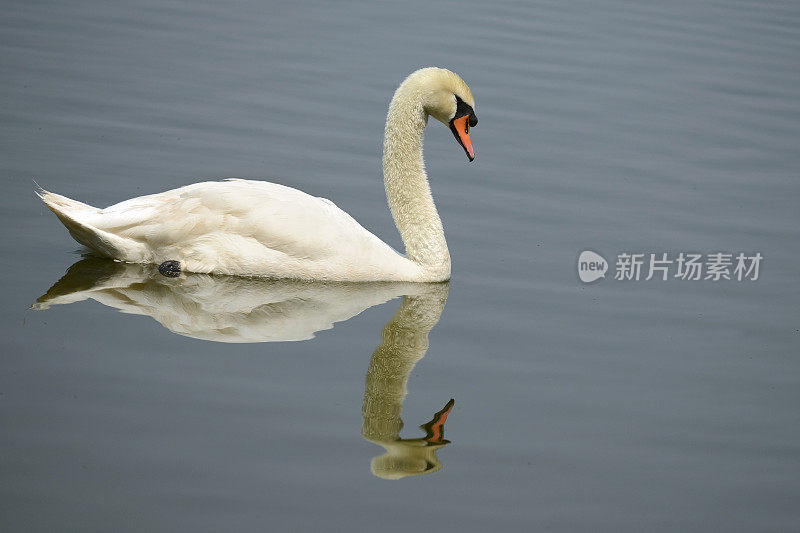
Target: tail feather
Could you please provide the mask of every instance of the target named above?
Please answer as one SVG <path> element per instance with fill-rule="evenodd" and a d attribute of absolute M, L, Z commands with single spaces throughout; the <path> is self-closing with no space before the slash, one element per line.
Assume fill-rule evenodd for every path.
<path fill-rule="evenodd" d="M 86 219 L 91 215 L 99 214 L 101 210 L 89 205 L 45 190 L 40 187 L 36 193 L 50 210 L 56 215 L 76 241 L 105 257 L 120 259 L 124 248 L 124 242 L 122 238 L 100 229 L 88 223 Z"/>
<path fill-rule="evenodd" d="M 57 210 L 72 211 L 72 212 L 83 211 L 99 212 L 100 210 L 92 206 L 45 190 L 40 187 L 35 192 L 51 210 L 57 213 Z"/>

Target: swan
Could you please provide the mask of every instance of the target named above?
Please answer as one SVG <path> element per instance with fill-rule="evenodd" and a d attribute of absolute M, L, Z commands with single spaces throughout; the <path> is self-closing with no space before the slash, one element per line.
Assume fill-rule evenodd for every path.
<path fill-rule="evenodd" d="M 443 68 L 429 67 L 414 71 L 399 85 L 389 105 L 383 145 L 383 173 L 388 204 L 404 244 L 406 256 L 400 254 L 362 226 L 332 202 L 276 183 L 238 179 L 197 183 L 157 194 L 138 197 L 101 209 L 40 189 L 36 193 L 64 224 L 73 238 L 99 255 L 123 262 L 159 264 L 163 274 L 179 275 L 180 271 L 307 280 L 435 282 L 450 280 L 451 262 L 442 224 L 432 198 L 423 162 L 423 134 L 429 115 L 447 125 L 471 162 L 475 157 L 469 129 L 477 124 L 473 93 L 458 75 Z"/>

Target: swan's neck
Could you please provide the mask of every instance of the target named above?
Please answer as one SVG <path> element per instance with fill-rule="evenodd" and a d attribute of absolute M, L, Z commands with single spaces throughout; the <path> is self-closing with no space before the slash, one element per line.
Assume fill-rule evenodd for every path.
<path fill-rule="evenodd" d="M 450 273 L 450 258 L 440 218 L 434 204 L 423 161 L 423 136 L 428 116 L 422 105 L 422 97 L 418 89 L 405 83 L 397 90 L 390 104 L 385 131 L 383 162 L 384 179 L 388 203 L 394 220 L 403 240 L 408 258 L 420 266 L 429 280 L 439 281 L 449 279 Z"/>

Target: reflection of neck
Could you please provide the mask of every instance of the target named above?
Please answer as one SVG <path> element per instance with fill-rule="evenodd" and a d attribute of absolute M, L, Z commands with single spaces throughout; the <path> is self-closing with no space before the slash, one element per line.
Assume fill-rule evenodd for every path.
<path fill-rule="evenodd" d="M 411 371 L 417 362 L 426 354 L 428 347 L 428 334 L 439 320 L 446 301 L 448 290 L 448 284 L 430 285 L 430 292 L 417 296 L 406 296 L 397 312 L 382 330 L 382 341 L 373 354 L 366 376 L 366 388 L 362 410 L 363 420 L 362 434 L 367 439 L 374 442 L 384 442 L 398 439 L 402 425 L 401 414 L 403 401 L 407 392 L 406 385 Z"/>

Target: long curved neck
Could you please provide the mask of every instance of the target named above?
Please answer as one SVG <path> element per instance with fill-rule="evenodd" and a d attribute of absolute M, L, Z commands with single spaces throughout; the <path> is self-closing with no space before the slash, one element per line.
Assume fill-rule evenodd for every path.
<path fill-rule="evenodd" d="M 424 166 L 423 155 L 423 136 L 428 116 L 423 106 L 421 91 L 405 81 L 397 90 L 390 104 L 385 131 L 383 159 L 384 180 L 388 203 L 394 220 L 403 240 L 408 258 L 421 266 L 428 275 L 439 280 L 450 279 L 450 258 L 441 221 L 433 201 Z"/>

